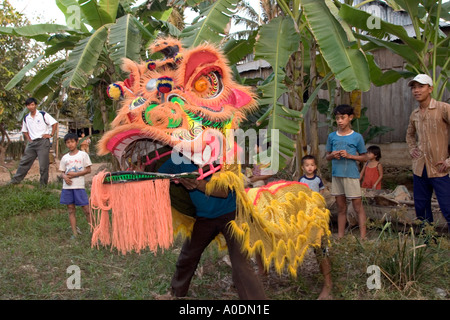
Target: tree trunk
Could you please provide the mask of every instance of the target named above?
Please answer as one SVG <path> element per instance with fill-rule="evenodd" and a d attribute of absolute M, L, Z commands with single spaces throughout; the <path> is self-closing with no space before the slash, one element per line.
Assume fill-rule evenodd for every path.
<path fill-rule="evenodd" d="M 6 155 L 6 151 L 8 147 L 11 142 L 9 136 L 6 131 L 4 124 L 0 124 L 1 137 L 0 144 L 0 165 L 4 165 L 5 163 Z"/>
<path fill-rule="evenodd" d="M 287 75 L 292 79 L 293 84 L 289 91 L 289 108 L 299 111 L 303 110 L 304 105 L 305 77 L 303 47 L 303 43 L 300 41 L 298 51 L 290 57 L 288 65 Z M 307 137 L 303 118 L 299 123 L 299 133 L 295 136 L 296 144 L 296 149 L 292 163 L 292 167 L 291 167 L 293 179 L 296 180 L 302 175 L 301 163 L 301 159 L 307 152 Z"/>
<path fill-rule="evenodd" d="M 320 171 L 320 159 L 319 148 L 318 125 L 318 109 L 317 111 L 318 98 L 316 97 L 310 106 L 310 139 L 311 147 L 310 154 L 316 157 L 317 165 L 318 170 Z M 316 88 L 317 79 L 316 58 L 316 42 L 312 42 L 310 49 L 310 56 L 311 60 L 310 73 L 311 84 L 308 91 L 310 97 Z"/>
<path fill-rule="evenodd" d="M 97 91 L 98 101 L 101 113 L 103 125 L 103 132 L 105 132 L 108 130 L 109 126 L 109 120 L 107 107 L 105 103 L 104 96 L 104 89 L 102 84 L 99 84 L 98 88 L 97 86 Z"/>
<path fill-rule="evenodd" d="M 0 145 L 0 165 L 5 165 L 5 161 L 6 151 L 7 147 L 5 147 L 2 145 L 4 144 Z"/>

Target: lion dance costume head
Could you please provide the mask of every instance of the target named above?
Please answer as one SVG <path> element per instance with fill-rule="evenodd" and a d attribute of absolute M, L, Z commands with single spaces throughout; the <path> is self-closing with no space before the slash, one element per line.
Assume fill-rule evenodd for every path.
<path fill-rule="evenodd" d="M 239 164 L 228 160 L 235 159 L 240 150 L 227 134 L 230 129 L 237 129 L 247 113 L 257 110 L 257 100 L 250 89 L 235 82 L 225 57 L 214 45 L 206 44 L 185 50 L 177 39 L 163 37 L 150 46 L 151 52 L 163 54 L 161 59 L 138 62 L 124 59 L 122 69 L 129 74 L 128 78 L 110 85 L 107 92 L 110 99 L 119 100 L 121 107 L 112 123 L 112 129 L 105 133 L 97 145 L 99 155 L 111 153 L 119 162 L 122 171 L 114 173 L 101 172 L 94 177 L 91 193 L 91 205 L 94 215 L 92 245 L 109 245 L 123 253 L 148 249 L 156 253 L 158 249 L 167 249 L 172 243 L 174 234 L 189 236 L 193 225 L 195 213 L 186 190 L 182 186 L 169 182 L 172 177 L 155 173 L 160 165 L 170 157 L 185 157 L 198 166 L 198 173 L 188 173 L 200 179 L 210 176 L 206 193 L 218 187 L 229 189 L 237 195 L 237 209 L 236 218 L 230 225 L 234 234 L 242 244 L 242 249 L 250 255 L 260 254 L 267 269 L 273 264 L 279 273 L 286 268 L 294 275 L 308 248 L 321 246 L 324 238 L 330 234 L 328 227 L 329 214 L 322 196 L 301 183 L 289 181 L 277 181 L 260 188 L 245 189 Z M 225 248 L 224 240 L 219 236 L 216 240 L 220 247 Z"/>

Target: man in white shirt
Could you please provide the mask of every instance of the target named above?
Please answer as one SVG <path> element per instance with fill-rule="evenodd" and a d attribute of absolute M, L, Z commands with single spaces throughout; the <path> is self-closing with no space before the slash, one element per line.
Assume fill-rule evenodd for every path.
<path fill-rule="evenodd" d="M 45 112 L 37 110 L 37 102 L 35 98 L 28 98 L 25 103 L 30 113 L 25 116 L 22 123 L 22 131 L 24 138 L 28 143 L 25 150 L 24 154 L 21 159 L 16 173 L 11 180 L 10 184 L 18 184 L 24 179 L 36 158 L 39 160 L 40 174 L 40 185 L 47 185 L 49 176 L 49 162 L 50 138 L 53 137 L 57 129 L 57 121 L 49 114 Z"/>

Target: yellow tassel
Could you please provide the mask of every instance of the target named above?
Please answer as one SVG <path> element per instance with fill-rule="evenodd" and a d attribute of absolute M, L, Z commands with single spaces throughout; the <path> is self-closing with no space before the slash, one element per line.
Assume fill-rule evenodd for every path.
<path fill-rule="evenodd" d="M 251 189 L 246 192 L 243 185 L 243 177 L 230 171 L 225 171 L 214 174 L 207 186 L 207 194 L 216 188 L 223 189 L 227 188 L 236 193 L 237 201 L 236 219 L 230 223 L 231 232 L 242 245 L 242 250 L 249 256 L 260 255 L 265 269 L 269 269 L 272 264 L 279 275 L 286 269 L 292 276 L 296 277 L 298 268 L 302 262 L 308 249 L 321 247 L 323 238 L 327 239 L 331 234 L 329 227 L 329 220 L 330 212 L 325 206 L 325 201 L 319 193 L 313 192 L 305 186 L 294 182 L 279 181 L 268 186 L 256 189 Z"/>

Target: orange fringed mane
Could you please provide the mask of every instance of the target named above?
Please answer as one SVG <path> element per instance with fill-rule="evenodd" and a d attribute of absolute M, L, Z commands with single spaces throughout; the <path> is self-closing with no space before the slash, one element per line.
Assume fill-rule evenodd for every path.
<path fill-rule="evenodd" d="M 165 249 L 169 248 L 173 241 L 172 217 L 169 193 L 170 180 L 161 179 L 117 184 L 104 184 L 103 181 L 107 173 L 104 171 L 93 177 L 91 197 L 91 208 L 93 215 L 93 224 L 92 247 L 101 244 L 105 246 L 110 245 L 124 254 L 133 250 L 139 252 L 147 247 L 155 254 L 158 248 Z M 110 210 L 113 213 L 110 217 Z"/>

